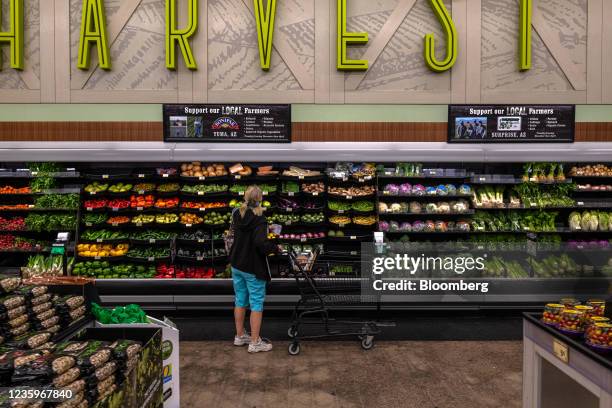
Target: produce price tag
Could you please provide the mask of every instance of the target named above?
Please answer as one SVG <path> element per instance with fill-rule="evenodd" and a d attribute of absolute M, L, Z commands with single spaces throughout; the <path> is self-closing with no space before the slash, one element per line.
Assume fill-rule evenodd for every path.
<path fill-rule="evenodd" d="M 531 202 L 530 205 L 532 207 L 536 207 L 537 205 L 537 203 L 533 202 Z"/>
<path fill-rule="evenodd" d="M 100 238 L 99 238 L 97 239 L 96 240 L 97 243 L 102 243 L 104 240 Z"/>
<path fill-rule="evenodd" d="M 484 227 L 480 226 L 477 226 L 476 229 L 480 231 L 484 230 Z"/>
<path fill-rule="evenodd" d="M 111 225 L 114 227 L 120 226 L 119 225 L 119 223 L 115 222 L 114 221 Z"/>
<path fill-rule="evenodd" d="M 185 226 L 189 228 L 193 226 L 192 224 L 185 224 Z"/>
<path fill-rule="evenodd" d="M 203 243 L 207 240 L 203 239 L 199 238 L 201 239 L 197 239 L 197 242 L 199 243 Z"/>
<path fill-rule="evenodd" d="M 238 192 L 239 197 L 240 196 L 244 196 L 245 192 L 243 191 L 239 191 L 241 192 Z"/>
<path fill-rule="evenodd" d="M 294 192 L 288 192 L 288 196 L 292 197 L 296 194 Z"/>
<path fill-rule="evenodd" d="M 103 174 L 102 177 L 102 179 L 108 179 L 109 177 L 109 175 L 107 174 Z"/>
<path fill-rule="evenodd" d="M 139 190 L 138 193 L 140 195 L 144 195 L 145 194 L 145 190 Z"/>
<path fill-rule="evenodd" d="M 149 239 L 149 243 L 151 244 L 155 244 L 156 243 L 156 239 Z"/>
<path fill-rule="evenodd" d="M 236 175 L 234 176 L 236 180 L 240 180 L 241 179 L 241 175 Z"/>
<path fill-rule="evenodd" d="M 479 181 L 481 182 L 485 182 L 487 180 L 486 177 L 479 177 Z"/>
<path fill-rule="evenodd" d="M 302 242 L 306 242 L 307 240 L 307 238 L 305 237 L 301 237 L 300 240 Z"/>
<path fill-rule="evenodd" d="M 164 174 L 163 173 L 162 178 L 168 178 L 169 176 L 169 174 Z"/>
<path fill-rule="evenodd" d="M 204 192 L 203 191 L 199 191 L 198 190 L 197 195 L 200 196 L 204 195 Z"/>
<path fill-rule="evenodd" d="M 137 207 L 137 209 L 136 207 L 137 211 L 142 211 L 145 209 L 142 207 Z"/>
<path fill-rule="evenodd" d="M 524 227 L 522 228 L 526 231 L 529 231 L 529 227 Z"/>
<path fill-rule="evenodd" d="M 201 208 L 200 206 L 199 211 L 202 212 L 206 211 L 206 208 L 202 207 Z"/>
<path fill-rule="evenodd" d="M 357 255 L 357 251 L 352 251 L 351 250 L 350 255 L 354 256 Z"/>
<path fill-rule="evenodd" d="M 138 178 L 145 178 L 145 174 L 138 174 Z"/>
<path fill-rule="evenodd" d="M 84 226 L 91 227 L 94 225 L 92 223 L 88 222 L 84 224 L 86 225 Z"/>
<path fill-rule="evenodd" d="M 119 211 L 119 208 L 117 207 L 112 207 L 112 211 L 115 212 Z"/>
<path fill-rule="evenodd" d="M 318 196 L 319 194 L 319 192 L 313 192 L 312 195 L 314 196 Z"/>
<path fill-rule="evenodd" d="M 93 208 L 92 207 L 88 207 L 87 206 L 86 211 L 93 211 Z"/>
<path fill-rule="evenodd" d="M 196 260 L 199 261 L 203 261 L 204 259 L 204 257 L 203 256 L 200 256 L 196 257 Z"/>
<path fill-rule="evenodd" d="M 33 176 L 37 176 L 38 175 L 38 171 L 32 171 L 31 174 Z"/>
<path fill-rule="evenodd" d="M 299 181 L 300 180 L 304 180 L 304 176 L 303 175 L 299 175 L 301 176 L 298 176 Z"/>
<path fill-rule="evenodd" d="M 388 195 L 391 193 L 388 191 L 383 191 L 383 195 Z"/>
<path fill-rule="evenodd" d="M 207 178 L 204 176 L 200 176 L 199 175 L 198 180 L 203 181 Z"/>
<path fill-rule="evenodd" d="M 357 180 L 361 183 L 363 183 L 365 180 L 365 178 L 360 178 Z"/>
<path fill-rule="evenodd" d="M 351 200 L 353 197 L 350 195 L 348 195 L 347 194 L 346 199 Z"/>
<path fill-rule="evenodd" d="M 262 191 L 262 195 L 266 196 L 270 194 L 269 193 L 268 191 Z"/>
<path fill-rule="evenodd" d="M 293 208 L 289 207 L 287 208 L 286 209 L 287 212 L 292 212 L 293 210 Z"/>
<path fill-rule="evenodd" d="M 286 221 L 285 225 L 290 225 L 293 223 L 291 222 L 293 221 L 289 220 L 287 221 Z"/>
<path fill-rule="evenodd" d="M 153 257 L 148 257 L 147 260 L 148 262 L 152 262 L 156 259 Z"/>
<path fill-rule="evenodd" d="M 346 210 L 340 209 L 338 211 L 339 214 L 343 214 L 345 211 Z"/>
<path fill-rule="evenodd" d="M 584 202 L 580 201 L 576 203 L 578 206 L 584 206 Z"/>
<path fill-rule="evenodd" d="M 100 256 L 96 256 L 95 255 L 94 260 L 99 260 L 102 258 Z"/>
<path fill-rule="evenodd" d="M 356 240 L 358 238 L 355 236 L 350 236 L 351 241 L 352 240 Z"/>
<path fill-rule="evenodd" d="M 372 178 L 372 176 L 370 175 L 366 176 L 365 175 L 364 180 L 371 180 Z"/>
<path fill-rule="evenodd" d="M 553 351 L 556 357 L 561 361 L 567 364 L 569 361 L 569 349 L 567 345 L 556 339 L 553 339 Z"/>
<path fill-rule="evenodd" d="M 581 230 L 582 229 L 581 226 L 579 226 L 579 225 L 574 228 L 577 230 Z"/>
<path fill-rule="evenodd" d="M 137 222 L 136 225 L 137 227 L 141 227 L 143 224 L 141 222 Z"/>
<path fill-rule="evenodd" d="M 98 193 L 96 191 L 92 191 L 88 194 L 92 195 L 96 195 Z"/>

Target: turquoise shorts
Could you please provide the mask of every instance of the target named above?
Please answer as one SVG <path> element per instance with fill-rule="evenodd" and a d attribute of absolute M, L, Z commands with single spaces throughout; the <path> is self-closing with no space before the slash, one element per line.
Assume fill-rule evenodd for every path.
<path fill-rule="evenodd" d="M 257 279 L 254 274 L 246 273 L 233 267 L 231 268 L 235 295 L 235 307 L 249 308 L 253 311 L 262 312 L 266 293 L 266 281 Z"/>

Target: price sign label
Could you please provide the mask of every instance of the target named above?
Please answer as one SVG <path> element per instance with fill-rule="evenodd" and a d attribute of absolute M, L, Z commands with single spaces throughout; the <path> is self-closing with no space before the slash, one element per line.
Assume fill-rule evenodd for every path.
<path fill-rule="evenodd" d="M 292 197 L 296 194 L 294 192 L 288 192 L 288 196 Z"/>
<path fill-rule="evenodd" d="M 169 176 L 169 174 L 164 174 L 163 173 L 162 178 L 168 178 Z"/>
<path fill-rule="evenodd" d="M 347 194 L 346 199 L 351 200 L 353 197 L 354 196 L 348 195 Z"/>
<path fill-rule="evenodd" d="M 301 237 L 300 240 L 302 242 L 306 242 L 307 240 L 307 238 L 305 237 Z"/>
<path fill-rule="evenodd" d="M 199 176 L 198 179 L 199 181 L 203 181 L 207 179 L 206 178 L 205 176 Z"/>
<path fill-rule="evenodd" d="M 537 203 L 533 202 L 531 202 L 530 205 L 532 207 L 537 207 Z"/>
<path fill-rule="evenodd" d="M 199 261 L 203 261 L 204 259 L 204 257 L 203 256 L 200 256 L 196 257 L 196 260 Z"/>
<path fill-rule="evenodd" d="M 111 224 L 114 228 L 115 227 L 119 226 L 119 223 L 118 222 L 114 222 Z"/>
<path fill-rule="evenodd" d="M 205 241 L 205 239 L 200 239 L 202 238 L 196 240 L 198 241 L 196 242 L 200 243 L 204 243 Z"/>
<path fill-rule="evenodd" d="M 200 206 L 199 211 L 202 212 L 206 211 L 206 208 L 202 207 L 201 208 Z"/>
<path fill-rule="evenodd" d="M 137 222 L 136 225 L 137 227 L 141 227 L 143 225 L 142 222 Z"/>
<path fill-rule="evenodd" d="M 339 208 L 338 213 L 341 214 L 345 213 L 345 210 L 344 209 L 340 209 Z"/>
<path fill-rule="evenodd" d="M 84 226 L 91 227 L 94 225 L 92 223 L 88 222 L 84 224 L 86 225 Z"/>
<path fill-rule="evenodd" d="M 350 255 L 354 256 L 357 255 L 357 251 L 352 251 L 351 250 Z"/>
<path fill-rule="evenodd" d="M 479 181 L 481 182 L 485 182 L 487 180 L 486 177 L 479 177 Z"/>
<path fill-rule="evenodd" d="M 304 176 L 303 175 L 299 175 L 298 178 L 300 180 L 304 180 Z"/>
<path fill-rule="evenodd" d="M 556 339 L 553 339 L 553 351 L 555 356 L 561 361 L 565 363 L 569 363 L 569 349 L 567 345 Z"/>
<path fill-rule="evenodd" d="M 579 225 L 574 228 L 577 230 L 581 230 L 582 229 L 580 225 Z"/>
<path fill-rule="evenodd" d="M 365 180 L 365 178 L 360 178 L 357 180 L 361 183 L 363 183 Z"/>
<path fill-rule="evenodd" d="M 38 175 L 38 171 L 32 171 L 31 174 L 33 176 L 37 176 Z"/>
<path fill-rule="evenodd" d="M 102 243 L 104 240 L 100 238 L 99 238 L 95 241 L 98 243 Z"/>
<path fill-rule="evenodd" d="M 579 206 L 584 206 L 584 202 L 580 201 L 579 200 L 576 204 Z"/>
<path fill-rule="evenodd" d="M 203 191 L 199 191 L 198 190 L 197 195 L 200 196 L 204 195 L 204 192 Z"/>
<path fill-rule="evenodd" d="M 372 178 L 372 176 L 370 175 L 366 176 L 365 175 L 364 180 L 371 180 Z"/>
<path fill-rule="evenodd" d="M 357 237 L 353 235 L 354 236 L 350 236 L 350 240 L 356 240 L 357 238 Z"/>
<path fill-rule="evenodd" d="M 87 206 L 86 211 L 93 211 L 93 208 L 92 207 L 88 207 Z"/>
<path fill-rule="evenodd" d="M 139 175 L 138 173 L 138 178 L 145 178 L 145 174 L 140 173 Z"/>
<path fill-rule="evenodd" d="M 268 191 L 262 191 L 262 195 L 266 196 L 270 194 L 269 193 Z"/>
<path fill-rule="evenodd" d="M 193 226 L 192 224 L 185 224 L 185 226 L 189 228 Z"/>
<path fill-rule="evenodd" d="M 156 239 L 149 239 L 149 243 L 151 244 L 155 244 L 156 243 Z"/>
<path fill-rule="evenodd" d="M 98 193 L 96 191 L 92 191 L 88 194 L 92 195 L 96 195 Z"/>
<path fill-rule="evenodd" d="M 239 191 L 238 194 L 240 196 L 244 196 L 245 192 L 246 191 Z"/>
<path fill-rule="evenodd" d="M 119 208 L 117 207 L 112 207 L 112 211 L 115 212 L 119 211 Z"/>
<path fill-rule="evenodd" d="M 240 175 L 235 175 L 235 179 L 238 180 L 240 180 L 242 176 Z"/>
<path fill-rule="evenodd" d="M 109 177 L 109 175 L 107 174 L 103 174 L 102 177 L 102 179 L 108 179 Z"/>
<path fill-rule="evenodd" d="M 318 196 L 319 194 L 319 192 L 313 192 L 312 195 L 314 196 Z"/>
<path fill-rule="evenodd" d="M 289 220 L 284 224 L 286 225 L 290 225 L 293 223 L 291 222 L 293 221 Z"/>
<path fill-rule="evenodd" d="M 140 195 L 144 195 L 145 194 L 145 190 L 139 190 L 138 193 Z"/>
<path fill-rule="evenodd" d="M 152 262 L 156 259 L 153 257 L 148 257 L 147 260 L 148 262 Z"/>
<path fill-rule="evenodd" d="M 137 207 L 137 211 L 142 211 L 145 209 L 142 207 Z"/>
<path fill-rule="evenodd" d="M 286 209 L 287 212 L 292 212 L 293 210 L 293 208 L 289 207 L 287 208 Z"/>

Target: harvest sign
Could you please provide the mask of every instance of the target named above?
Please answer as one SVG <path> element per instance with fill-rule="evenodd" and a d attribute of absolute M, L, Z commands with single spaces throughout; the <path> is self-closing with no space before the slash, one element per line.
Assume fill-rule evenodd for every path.
<path fill-rule="evenodd" d="M 99 65 L 103 69 L 110 70 L 112 66 L 110 54 L 104 0 L 83 0 L 77 67 L 83 70 L 90 69 L 91 53 L 97 50 Z M 178 23 L 177 0 L 165 0 L 166 22 L 165 42 L 166 52 L 166 68 L 172 70 L 176 69 L 178 57 L 176 51 L 179 49 L 187 68 L 197 70 L 197 63 L 189 41 L 198 31 L 198 0 L 186 0 L 188 9 L 186 26 L 180 28 Z M 435 72 L 443 72 L 452 68 L 456 61 L 458 52 L 458 34 L 451 16 L 441 0 L 428 0 L 445 33 L 446 48 L 444 56 L 436 56 L 435 49 L 436 39 L 433 34 L 424 35 L 424 59 L 428 67 Z M 368 32 L 348 32 L 347 27 L 347 0 L 337 0 L 337 58 L 336 65 L 338 70 L 368 70 L 368 61 L 351 59 L 347 55 L 347 48 L 352 45 L 363 45 L 368 43 Z M 24 68 L 24 0 L 9 0 L 9 22 L 6 31 L 0 31 L 0 45 L 10 46 L 10 67 L 20 70 Z M 272 51 L 277 0 L 253 0 L 261 68 L 267 71 L 270 67 Z M 519 0 L 520 13 L 519 36 L 519 70 L 527 70 L 531 68 L 531 28 L 532 0 Z"/>

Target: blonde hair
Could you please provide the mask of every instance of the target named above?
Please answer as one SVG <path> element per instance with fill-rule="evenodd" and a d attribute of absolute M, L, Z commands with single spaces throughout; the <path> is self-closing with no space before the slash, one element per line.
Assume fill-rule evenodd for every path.
<path fill-rule="evenodd" d="M 251 209 L 255 215 L 260 216 L 262 215 L 264 210 L 261 204 L 263 198 L 263 194 L 261 189 L 256 185 L 251 185 L 246 189 L 244 196 L 244 201 L 241 206 L 239 211 L 242 218 L 245 216 L 247 209 Z"/>

